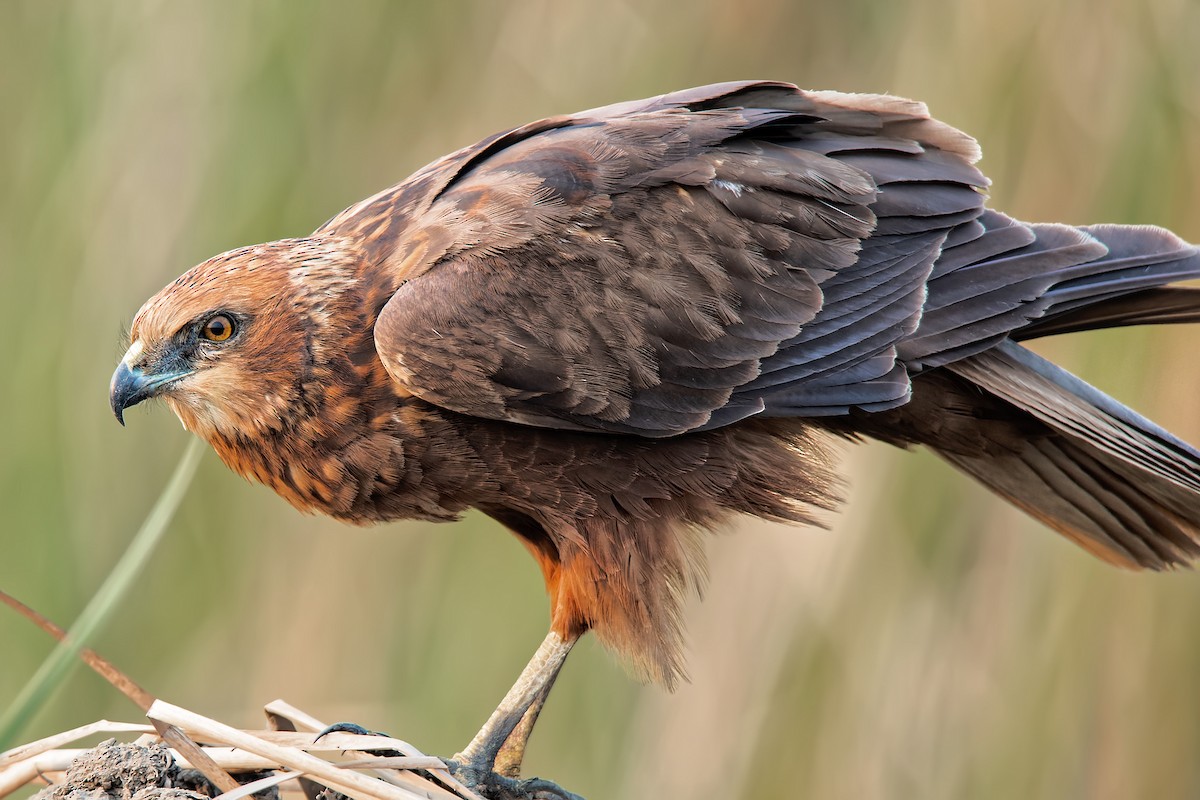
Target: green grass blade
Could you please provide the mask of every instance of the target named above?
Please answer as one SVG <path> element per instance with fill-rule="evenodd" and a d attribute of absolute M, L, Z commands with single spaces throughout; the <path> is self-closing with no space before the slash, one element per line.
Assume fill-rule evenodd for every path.
<path fill-rule="evenodd" d="M 68 637 L 55 648 L 32 677 L 0 720 L 0 751 L 4 751 L 64 679 L 76 661 L 77 654 L 108 618 L 146 564 L 168 527 L 193 478 L 205 445 L 200 439 L 193 437 L 168 483 L 127 549 L 69 631 Z"/>

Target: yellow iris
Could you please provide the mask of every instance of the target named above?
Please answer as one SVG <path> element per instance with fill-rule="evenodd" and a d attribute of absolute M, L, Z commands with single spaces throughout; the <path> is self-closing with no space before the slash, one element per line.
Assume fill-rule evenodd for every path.
<path fill-rule="evenodd" d="M 205 339 L 218 342 L 228 340 L 233 333 L 234 329 L 233 321 L 228 316 L 219 314 L 212 317 L 205 322 L 201 332 Z"/>

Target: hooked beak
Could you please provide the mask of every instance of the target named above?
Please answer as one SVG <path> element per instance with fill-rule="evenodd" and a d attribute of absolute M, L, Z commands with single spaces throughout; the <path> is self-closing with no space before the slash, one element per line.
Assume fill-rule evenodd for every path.
<path fill-rule="evenodd" d="M 124 425 L 123 414 L 124 410 L 160 393 L 167 384 L 192 374 L 193 370 L 187 369 L 175 369 L 160 373 L 153 370 L 147 371 L 141 366 L 135 363 L 144 348 L 140 341 L 133 343 L 114 372 L 110 385 L 110 404 L 117 421 Z"/>

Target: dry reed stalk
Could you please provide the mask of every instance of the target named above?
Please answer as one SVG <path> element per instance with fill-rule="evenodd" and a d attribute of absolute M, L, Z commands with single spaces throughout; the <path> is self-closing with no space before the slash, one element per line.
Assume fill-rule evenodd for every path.
<path fill-rule="evenodd" d="M 304 779 L 357 800 L 483 800 L 451 775 L 443 760 L 423 754 L 409 743 L 391 737 L 335 732 L 314 740 L 313 732 L 325 728 L 318 720 L 278 699 L 265 708 L 275 730 L 239 730 L 161 700 L 154 702 L 147 713 L 153 725 L 122 723 L 103 720 L 17 747 L 0 754 L 0 799 L 34 783 L 54 783 L 62 779 L 74 760 L 89 750 L 65 746 L 98 734 L 143 734 L 134 744 L 145 744 L 159 740 L 172 744 L 170 753 L 180 768 L 197 768 L 200 759 L 212 770 L 226 776 L 232 785 L 219 796 L 219 800 L 236 800 L 275 786 L 288 791 L 287 783 Z M 275 773 L 243 785 L 228 775 L 265 771 Z M 400 751 L 401 756 L 368 756 L 374 750 Z M 442 785 L 417 772 L 434 775 Z"/>

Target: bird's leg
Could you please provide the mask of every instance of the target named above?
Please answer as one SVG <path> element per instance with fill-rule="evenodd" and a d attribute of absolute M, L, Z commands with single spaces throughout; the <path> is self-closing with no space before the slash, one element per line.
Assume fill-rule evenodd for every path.
<path fill-rule="evenodd" d="M 463 751 L 454 757 L 461 771 L 473 773 L 470 777 L 486 782 L 490 776 L 500 775 L 506 778 L 514 778 L 518 775 L 527 742 L 542 707 L 568 654 L 578 638 L 578 634 L 571 634 L 565 637 L 552 630 L 546 637 L 517 680 L 485 724 Z"/>
<path fill-rule="evenodd" d="M 498 774 L 514 779 L 519 776 L 527 743 L 542 709 L 556 679 L 556 675 L 548 680 L 496 754 L 493 770 Z"/>
<path fill-rule="evenodd" d="M 507 770 L 518 770 L 527 740 L 543 704 L 569 652 L 578 639 L 578 634 L 565 638 L 553 630 L 546 637 L 509 691 L 484 725 L 467 746 L 455 759 L 491 771 L 495 769 L 501 753 L 505 753 L 504 766 Z"/>

